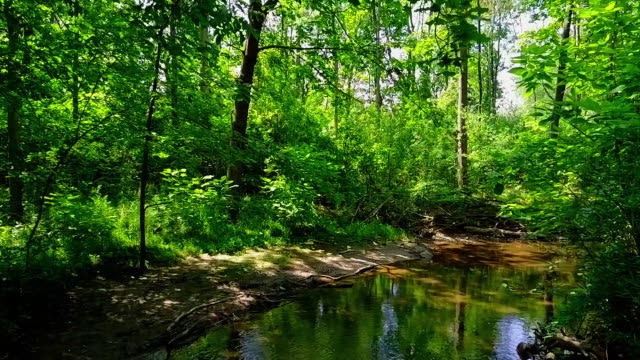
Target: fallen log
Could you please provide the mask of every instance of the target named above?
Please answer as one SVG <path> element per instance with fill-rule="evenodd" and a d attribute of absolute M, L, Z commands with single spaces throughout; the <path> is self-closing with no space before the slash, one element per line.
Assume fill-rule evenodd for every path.
<path fill-rule="evenodd" d="M 553 349 L 554 348 L 579 354 L 591 359 L 606 359 L 606 352 L 601 348 L 590 343 L 590 340 L 579 340 L 573 337 L 565 335 L 564 333 L 559 333 L 545 339 L 545 343 L 548 344 L 546 348 Z"/>
<path fill-rule="evenodd" d="M 587 359 L 600 360 L 606 359 L 606 353 L 600 347 L 594 346 L 587 340 L 580 340 L 562 333 L 544 336 L 538 332 L 536 335 L 536 343 L 530 343 L 522 342 L 517 345 L 516 352 L 521 360 L 540 359 L 538 358 L 551 359 L 555 358 L 553 354 L 554 349 L 580 355 Z"/>

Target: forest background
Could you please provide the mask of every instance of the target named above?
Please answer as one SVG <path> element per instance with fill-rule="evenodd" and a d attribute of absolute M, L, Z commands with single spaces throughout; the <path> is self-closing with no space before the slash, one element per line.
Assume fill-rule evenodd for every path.
<path fill-rule="evenodd" d="M 52 281 L 65 283 L 100 273 L 115 275 L 173 263 L 185 256 L 205 252 L 233 252 L 250 247 L 300 243 L 313 239 L 333 243 L 393 239 L 420 228 L 425 214 L 444 213 L 463 222 L 482 212 L 501 223 L 522 224 L 530 234 L 545 239 L 568 239 L 586 252 L 581 287 L 574 292 L 571 309 L 557 320 L 577 330 L 586 327 L 637 355 L 640 348 L 640 257 L 640 65 L 639 3 L 635 1 L 395 0 L 228 0 L 118 1 L 102 0 L 2 0 L 0 30 L 1 145 L 4 156 L 0 160 L 0 276 L 4 286 Z M 501 99 L 517 97 L 503 92 L 499 79 L 506 70 L 507 49 L 517 43 L 518 49 L 510 71 L 517 76 L 527 100 L 520 108 L 499 108 Z M 523 17 L 542 25 L 515 38 L 513 20 Z"/>

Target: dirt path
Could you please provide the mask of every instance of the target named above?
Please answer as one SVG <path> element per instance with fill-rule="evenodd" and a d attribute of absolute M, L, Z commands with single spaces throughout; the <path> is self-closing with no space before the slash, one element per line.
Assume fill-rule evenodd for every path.
<path fill-rule="evenodd" d="M 480 262 L 488 265 L 527 266 L 544 266 L 550 255 L 543 247 L 526 243 L 512 243 L 505 245 L 480 241 L 476 238 L 452 238 L 444 235 L 428 244 L 409 240 L 393 244 L 331 251 L 327 250 L 293 247 L 252 250 L 240 255 L 205 255 L 188 259 L 178 266 L 151 270 L 143 277 L 130 279 L 123 282 L 98 278 L 70 291 L 70 309 L 59 332 L 42 335 L 35 357 L 41 359 L 128 359 L 155 349 L 166 349 L 167 344 L 177 346 L 188 342 L 211 326 L 240 317 L 249 310 L 274 306 L 281 300 L 303 288 L 323 285 L 343 276 L 370 269 L 375 266 L 431 256 L 431 251 L 442 261 L 456 263 Z"/>

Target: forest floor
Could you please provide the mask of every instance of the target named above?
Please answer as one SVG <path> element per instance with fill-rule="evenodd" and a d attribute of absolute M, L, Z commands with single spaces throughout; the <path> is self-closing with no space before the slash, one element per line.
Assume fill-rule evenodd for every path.
<path fill-rule="evenodd" d="M 386 265 L 408 260 L 430 259 L 432 253 L 437 261 L 455 264 L 473 264 L 521 267 L 544 267 L 552 256 L 547 245 L 533 242 L 495 242 L 477 236 L 436 234 L 433 239 L 423 241 L 412 239 L 381 245 L 373 243 L 359 247 L 337 247 L 317 243 L 299 246 L 252 250 L 236 255 L 203 255 L 187 259 L 178 265 L 171 267 L 151 269 L 142 277 L 116 281 L 98 277 L 68 291 L 68 303 L 39 334 L 31 334 L 31 338 L 36 339 L 33 356 L 39 359 L 125 359 L 144 354 L 140 359 L 166 358 L 166 349 L 180 346 L 192 341 L 209 327 L 236 319 L 252 311 L 260 311 L 274 306 L 305 288 L 321 286 L 336 286 L 335 281 L 370 270 L 384 271 Z"/>

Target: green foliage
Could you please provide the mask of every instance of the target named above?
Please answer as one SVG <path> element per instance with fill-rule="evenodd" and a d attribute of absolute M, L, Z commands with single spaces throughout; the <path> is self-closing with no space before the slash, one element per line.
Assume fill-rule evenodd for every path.
<path fill-rule="evenodd" d="M 51 213 L 46 235 L 47 239 L 42 241 L 50 247 L 49 251 L 53 253 L 60 252 L 64 254 L 65 262 L 58 265 L 75 270 L 90 267 L 102 263 L 102 257 L 109 259 L 120 246 L 113 236 L 115 218 L 111 212 L 111 207 L 106 198 L 96 194 L 88 201 L 77 195 L 70 195 L 52 194 L 52 200 Z"/>
<path fill-rule="evenodd" d="M 612 350 L 624 353 L 633 358 L 640 356 L 640 327 L 635 320 L 640 316 L 640 299 L 638 295 L 640 287 L 640 258 L 624 244 L 618 243 L 613 243 L 599 249 L 597 258 L 591 258 L 580 271 L 582 286 L 571 293 L 566 311 L 560 314 L 560 323 L 568 324 L 582 332 L 596 334 L 607 339 Z"/>
<path fill-rule="evenodd" d="M 136 265 L 139 230 L 140 171 L 145 142 L 151 148 L 145 213 L 149 266 L 165 264 L 195 253 L 238 251 L 248 247 L 301 242 L 320 237 L 340 244 L 402 237 L 404 233 L 391 225 L 412 228 L 426 211 L 438 209 L 466 216 L 472 207 L 487 201 L 501 203 L 503 217 L 525 224 L 530 232 L 549 237 L 568 237 L 612 262 L 620 260 L 619 275 L 636 273 L 634 256 L 640 249 L 640 131 L 638 67 L 640 48 L 636 0 L 620 6 L 605 0 L 571 10 L 581 37 L 562 42 L 557 31 L 569 11 L 565 3 L 553 1 L 526 5 L 538 16 L 550 17 L 549 25 L 525 35 L 513 70 L 534 102 L 521 112 L 496 115 L 503 42 L 509 40 L 509 19 L 515 3 L 492 3 L 487 10 L 470 1 L 438 1 L 427 4 L 414 1 L 279 1 L 261 34 L 253 84 L 237 84 L 238 67 L 246 56 L 239 40 L 247 30 L 246 16 L 219 0 L 189 2 L 49 1 L 41 3 L 32 1 L 4 1 L 0 29 L 0 76 L 3 95 L 0 137 L 18 140 L 18 146 L 1 143 L 0 150 L 13 156 L 1 159 L 0 182 L 4 185 L 19 176 L 25 212 L 22 223 L 15 223 L 9 213 L 9 191 L 0 191 L 0 273 L 11 277 L 52 276 L 110 271 L 115 274 Z M 456 105 L 459 89 L 455 78 L 461 46 L 469 48 L 470 98 L 468 121 L 470 170 L 468 193 L 456 190 Z M 607 263 L 594 262 L 585 273 L 591 287 L 585 288 L 578 313 L 585 313 L 610 336 L 617 339 L 622 321 L 609 313 L 613 308 L 594 306 L 607 292 L 636 304 L 636 299 L 618 284 L 602 284 Z M 241 146 L 229 147 L 229 124 L 239 100 L 250 101 L 247 136 Z M 567 84 L 567 93 L 561 105 L 548 101 L 559 81 Z M 242 179 L 235 185 L 226 179 L 229 165 L 242 165 Z M 559 114 L 561 121 L 559 137 L 549 138 L 549 121 Z M 152 97 L 155 112 L 148 138 L 146 124 Z M 558 58 L 565 55 L 570 60 L 559 80 Z M 150 92 L 154 78 L 159 81 L 156 93 Z M 8 126 L 17 117 L 19 127 Z"/>

